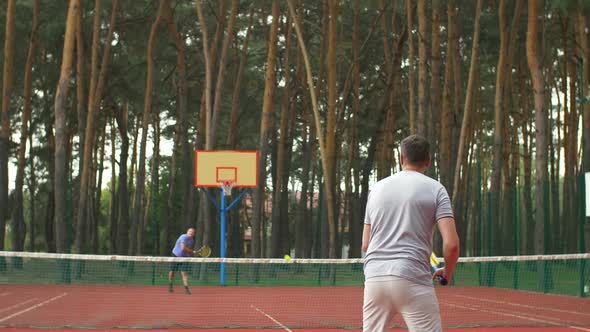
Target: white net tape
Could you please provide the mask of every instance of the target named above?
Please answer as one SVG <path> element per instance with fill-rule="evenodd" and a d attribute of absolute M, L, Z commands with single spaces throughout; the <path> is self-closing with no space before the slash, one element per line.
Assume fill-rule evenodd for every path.
<path fill-rule="evenodd" d="M 221 262 L 250 264 L 257 263 L 267 264 L 274 263 L 285 263 L 285 260 L 281 258 L 216 258 L 180 257 L 137 256 L 113 255 L 70 254 L 56 253 L 22 252 L 8 251 L 0 251 L 0 257 L 18 257 L 25 258 L 58 259 L 89 260 L 105 261 L 170 262 L 174 261 L 185 262 L 189 262 L 193 261 L 217 263 Z M 580 254 L 538 255 L 508 256 L 465 257 L 460 257 L 458 261 L 460 263 L 509 262 L 553 261 L 576 260 L 586 260 L 590 259 L 590 253 L 582 253 Z M 293 258 L 287 261 L 290 263 L 311 264 L 360 264 L 364 263 L 364 259 L 360 258 L 338 259 L 325 259 Z M 439 257 L 440 262 L 444 262 L 444 257 Z"/>

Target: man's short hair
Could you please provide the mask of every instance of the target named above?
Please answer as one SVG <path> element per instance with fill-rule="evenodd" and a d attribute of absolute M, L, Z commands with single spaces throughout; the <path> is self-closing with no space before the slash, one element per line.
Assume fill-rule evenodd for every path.
<path fill-rule="evenodd" d="M 422 136 L 414 134 L 407 137 L 402 141 L 401 146 L 401 151 L 407 163 L 412 164 L 420 164 L 425 162 L 430 159 L 430 145 L 428 141 Z"/>

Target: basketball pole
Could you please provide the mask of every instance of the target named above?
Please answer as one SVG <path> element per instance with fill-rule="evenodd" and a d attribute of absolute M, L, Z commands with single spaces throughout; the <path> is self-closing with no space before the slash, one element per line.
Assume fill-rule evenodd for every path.
<path fill-rule="evenodd" d="M 225 240 L 226 226 L 226 213 L 239 201 L 240 201 L 245 194 L 251 190 L 248 188 L 244 189 L 226 208 L 226 198 L 224 192 L 223 187 L 220 188 L 220 203 L 218 204 L 215 198 L 213 198 L 209 192 L 205 187 L 201 187 L 201 190 L 203 190 L 208 198 L 215 206 L 218 210 L 220 214 L 220 258 L 222 258 L 220 265 L 220 286 L 226 286 L 225 266 L 226 250 Z"/>

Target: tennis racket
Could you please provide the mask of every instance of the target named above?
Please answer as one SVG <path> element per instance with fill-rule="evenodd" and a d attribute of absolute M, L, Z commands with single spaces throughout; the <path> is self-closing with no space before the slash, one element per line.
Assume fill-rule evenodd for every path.
<path fill-rule="evenodd" d="M 209 257 L 211 253 L 211 249 L 209 246 L 205 245 L 199 249 L 195 251 L 195 255 L 197 256 L 204 257 Z"/>
<path fill-rule="evenodd" d="M 437 256 L 436 256 L 433 251 L 430 258 L 431 270 L 433 274 L 439 269 L 440 262 L 438 260 Z M 435 278 L 439 284 L 444 286 L 448 284 L 448 280 L 443 276 L 438 274 Z"/>

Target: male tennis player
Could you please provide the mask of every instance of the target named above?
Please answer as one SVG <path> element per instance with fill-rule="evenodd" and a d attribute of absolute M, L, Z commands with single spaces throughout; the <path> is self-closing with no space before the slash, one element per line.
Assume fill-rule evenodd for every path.
<path fill-rule="evenodd" d="M 366 252 L 364 269 L 365 279 L 363 314 L 363 331 L 386 331 L 391 320 L 396 313 L 401 314 L 410 332 L 427 332 L 442 331 L 442 327 L 439 308 L 432 281 L 434 276 L 430 271 L 430 259 L 434 229 L 437 224 L 443 240 L 443 253 L 445 260 L 445 266 L 435 274 L 441 274 L 450 281 L 459 255 L 459 242 L 451 205 L 446 189 L 438 182 L 423 174 L 430 165 L 429 144 L 426 139 L 418 135 L 411 135 L 401 142 L 400 162 L 403 170 L 376 183 L 371 189 L 366 208 L 362 244 L 362 250 Z"/>
<path fill-rule="evenodd" d="M 195 229 L 191 227 L 187 230 L 186 234 L 183 234 L 178 238 L 172 251 L 172 257 L 186 257 L 191 256 L 195 254 L 195 250 L 192 249 L 194 242 Z M 172 262 L 171 265 L 169 275 L 169 292 L 171 293 L 174 291 L 173 286 L 174 278 L 176 270 L 181 272 L 183 284 L 185 288 L 185 293 L 188 295 L 192 295 L 188 287 L 188 263 L 184 262 Z"/>

